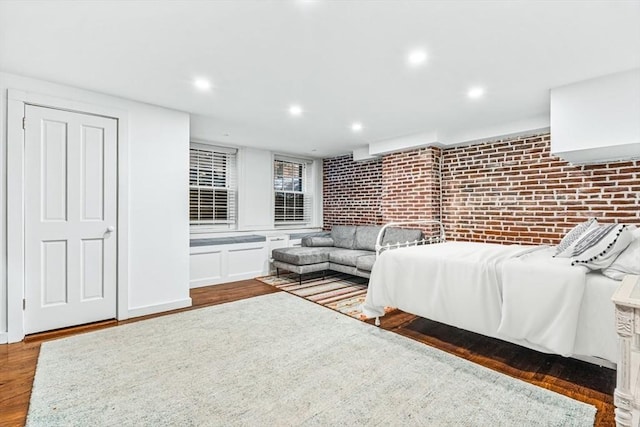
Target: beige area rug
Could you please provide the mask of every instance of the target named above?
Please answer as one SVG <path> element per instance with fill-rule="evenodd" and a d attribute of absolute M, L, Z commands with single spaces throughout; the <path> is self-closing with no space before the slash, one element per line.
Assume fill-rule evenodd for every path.
<path fill-rule="evenodd" d="M 318 274 L 305 274 L 301 284 L 297 273 L 289 273 L 260 277 L 257 280 L 324 306 L 360 320 L 365 320 L 366 316 L 362 312 L 362 305 L 365 301 L 369 279 L 336 272 L 331 272 L 325 276 Z M 390 312 L 396 309 L 389 307 L 385 307 L 385 312 Z"/>
<path fill-rule="evenodd" d="M 202 426 L 376 425 L 387 426 L 412 425 L 443 426 L 592 426 L 594 421 L 595 407 L 506 376 L 393 333 L 353 319 L 283 292 L 161 317 L 44 343 L 39 357 L 27 422 L 28 426 Z"/>

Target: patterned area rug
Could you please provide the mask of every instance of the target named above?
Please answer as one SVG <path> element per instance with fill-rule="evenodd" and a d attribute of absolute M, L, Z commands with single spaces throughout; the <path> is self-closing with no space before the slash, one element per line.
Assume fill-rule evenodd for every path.
<path fill-rule="evenodd" d="M 303 276 L 302 284 L 300 283 L 298 274 L 292 273 L 261 277 L 257 278 L 257 280 L 324 306 L 360 320 L 365 320 L 361 307 L 366 297 L 368 283 L 368 279 L 341 273 L 332 272 L 323 277 L 321 273 L 308 274 Z M 385 312 L 393 312 L 394 308 L 386 307 Z"/>
<path fill-rule="evenodd" d="M 197 426 L 494 426 L 593 427 L 595 407 L 493 371 L 397 334 L 366 324 L 284 292 L 277 293 L 160 317 L 43 343 L 40 351 L 27 420 L 27 427 L 119 426 L 154 427 Z"/>

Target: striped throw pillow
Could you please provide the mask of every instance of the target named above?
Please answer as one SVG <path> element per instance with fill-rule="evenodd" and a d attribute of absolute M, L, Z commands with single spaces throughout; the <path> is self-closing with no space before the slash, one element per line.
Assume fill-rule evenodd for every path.
<path fill-rule="evenodd" d="M 556 247 L 556 251 L 554 256 L 559 257 L 569 258 L 572 256 L 574 244 L 589 230 L 598 226 L 596 218 L 590 218 L 583 223 L 577 225 L 570 230 Z"/>
<path fill-rule="evenodd" d="M 633 237 L 626 224 L 607 224 L 590 230 L 581 237 L 574 247 L 571 259 L 571 265 L 583 265 L 592 270 L 596 270 L 608 267 L 614 262 L 618 254 L 622 252 L 631 242 Z"/>

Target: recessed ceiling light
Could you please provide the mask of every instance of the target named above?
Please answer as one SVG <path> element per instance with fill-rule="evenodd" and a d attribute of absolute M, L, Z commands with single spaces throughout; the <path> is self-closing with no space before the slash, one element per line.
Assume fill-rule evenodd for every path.
<path fill-rule="evenodd" d="M 291 105 L 289 108 L 289 113 L 293 116 L 300 116 L 303 112 L 303 110 L 301 106 L 299 105 Z"/>
<path fill-rule="evenodd" d="M 425 62 L 427 58 L 427 54 L 424 50 L 420 49 L 419 49 L 411 51 L 408 55 L 407 60 L 407 61 L 410 66 L 416 66 L 420 65 Z"/>
<path fill-rule="evenodd" d="M 480 87 L 474 87 L 470 89 L 469 90 L 467 94 L 470 99 L 476 99 L 481 97 L 483 96 L 485 92 L 484 88 Z"/>
<path fill-rule="evenodd" d="M 204 91 L 210 90 L 211 88 L 211 84 L 207 79 L 201 78 L 197 78 L 199 79 L 194 80 L 194 86 L 198 89 Z"/>
<path fill-rule="evenodd" d="M 357 133 L 362 131 L 363 127 L 362 123 L 358 122 L 354 122 L 353 124 L 352 122 L 351 129 L 352 131 Z"/>

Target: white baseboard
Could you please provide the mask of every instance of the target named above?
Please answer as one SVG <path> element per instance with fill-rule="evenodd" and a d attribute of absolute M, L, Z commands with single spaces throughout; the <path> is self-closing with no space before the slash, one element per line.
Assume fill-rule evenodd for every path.
<path fill-rule="evenodd" d="M 8 333 L 6 332 L 0 332 L 0 344 L 4 344 L 8 343 Z"/>
<path fill-rule="evenodd" d="M 129 308 L 128 312 L 129 318 L 137 317 L 168 311 L 192 306 L 192 298 L 185 298 L 187 299 L 178 300 L 166 303 L 154 305 L 143 306 L 139 307 Z"/>
<path fill-rule="evenodd" d="M 246 273 L 233 275 L 228 275 L 224 277 L 211 278 L 207 278 L 195 280 L 190 280 L 190 288 L 196 288 L 226 283 L 244 280 L 252 279 L 267 275 L 262 271 L 255 271 Z"/>

